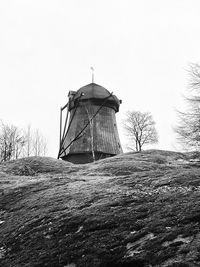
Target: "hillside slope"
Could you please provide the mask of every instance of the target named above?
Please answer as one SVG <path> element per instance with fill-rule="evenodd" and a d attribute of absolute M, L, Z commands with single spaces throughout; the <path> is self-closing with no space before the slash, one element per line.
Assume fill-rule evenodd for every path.
<path fill-rule="evenodd" d="M 77 165 L 49 158 L 28 158 L 6 163 L 0 165 L 0 267 L 41 267 L 45 266 L 66 267 L 88 267 L 153 266 L 174 267 L 200 266 L 200 162 L 196 159 L 197 155 L 155 150 L 139 153 L 129 153 L 106 159 L 94 163 L 83 165 Z"/>

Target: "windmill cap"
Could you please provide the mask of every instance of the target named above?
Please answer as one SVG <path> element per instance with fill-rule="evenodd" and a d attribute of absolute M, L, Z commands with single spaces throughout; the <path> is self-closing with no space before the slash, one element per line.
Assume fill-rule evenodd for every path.
<path fill-rule="evenodd" d="M 115 95 L 111 95 L 111 93 L 105 88 L 95 83 L 91 83 L 89 84 L 84 86 L 79 89 L 74 96 L 74 99 L 72 100 L 77 101 L 75 100 L 80 99 L 80 101 L 88 100 L 92 99 L 91 100 L 102 102 L 107 98 L 108 98 L 106 102 L 106 106 L 110 106 L 110 107 L 115 109 L 116 113 L 119 109 L 120 101 Z"/>

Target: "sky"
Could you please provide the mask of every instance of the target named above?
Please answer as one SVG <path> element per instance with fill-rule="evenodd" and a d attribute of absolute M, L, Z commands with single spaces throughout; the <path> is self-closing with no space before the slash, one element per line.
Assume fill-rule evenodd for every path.
<path fill-rule="evenodd" d="M 127 139 L 122 125 L 126 112 L 135 110 L 151 112 L 156 123 L 156 127 L 159 135 L 159 144 L 152 146 L 157 149 L 176 150 L 180 149 L 173 130 L 177 122 L 177 109 L 184 109 L 183 96 L 187 90 L 188 72 L 187 74 L 188 64 L 200 62 L 200 18 L 199 14 L 200 6 L 200 0 L 75 0 L 0 0 L 0 119 L 5 123 L 13 124 L 24 129 L 29 123 L 33 129 L 38 128 L 48 141 L 48 156 L 57 157 L 59 138 L 59 108 L 67 103 L 68 90 L 77 90 L 81 87 L 91 82 L 91 65 L 95 70 L 95 82 L 103 86 L 114 93 L 122 102 L 119 113 L 116 114 L 121 142 L 125 151 Z"/>

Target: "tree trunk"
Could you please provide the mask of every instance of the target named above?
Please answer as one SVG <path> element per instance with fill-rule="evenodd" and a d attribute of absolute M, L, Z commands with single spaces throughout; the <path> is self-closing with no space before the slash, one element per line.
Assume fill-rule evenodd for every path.
<path fill-rule="evenodd" d="M 135 143 L 136 147 L 136 152 L 138 152 L 138 141 L 136 139 Z"/>
<path fill-rule="evenodd" d="M 142 146 L 140 142 L 138 141 L 139 148 L 139 152 L 141 152 L 141 150 Z"/>

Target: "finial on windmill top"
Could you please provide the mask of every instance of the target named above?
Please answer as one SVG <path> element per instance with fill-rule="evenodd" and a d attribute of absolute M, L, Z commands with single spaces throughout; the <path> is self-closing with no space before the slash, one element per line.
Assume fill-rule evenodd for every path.
<path fill-rule="evenodd" d="M 92 72 L 92 83 L 94 83 L 94 68 L 92 67 L 90 68 Z"/>

